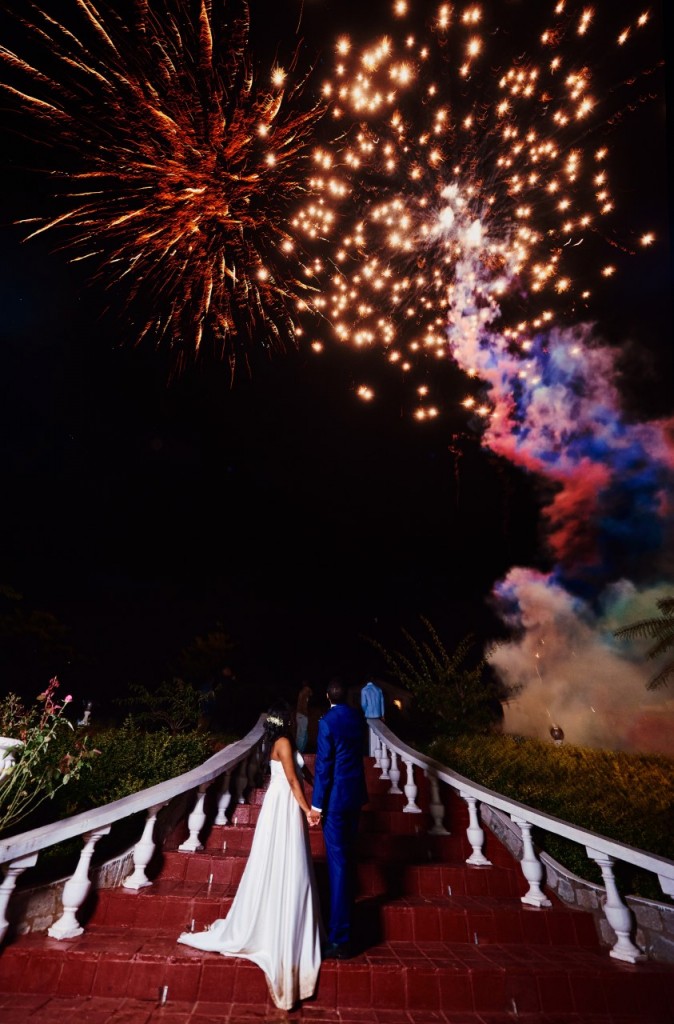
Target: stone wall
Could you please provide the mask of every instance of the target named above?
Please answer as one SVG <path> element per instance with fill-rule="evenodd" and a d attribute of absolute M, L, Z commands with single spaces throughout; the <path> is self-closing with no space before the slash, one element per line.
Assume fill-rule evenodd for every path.
<path fill-rule="evenodd" d="M 545 884 L 565 905 L 589 912 L 593 915 L 599 939 L 602 945 L 610 948 L 616 943 L 616 937 L 603 912 L 605 893 L 604 887 L 589 882 L 573 874 L 545 853 L 540 853 L 540 859 L 545 871 Z M 650 959 L 674 964 L 674 905 L 645 899 L 639 897 L 621 896 L 633 914 L 634 926 L 632 939 Z M 523 849 L 519 827 L 503 812 L 482 803 L 480 810 L 482 822 L 502 842 L 518 861 L 522 859 Z"/>
<path fill-rule="evenodd" d="M 31 888 L 17 888 L 12 895 L 7 913 L 10 934 L 20 935 L 32 932 L 44 932 L 56 921 L 60 918 L 63 912 L 62 895 L 67 878 L 62 878 L 51 883 Z M 133 848 L 91 871 L 92 890 L 113 888 L 121 884 L 124 878 L 131 872 L 133 864 Z"/>

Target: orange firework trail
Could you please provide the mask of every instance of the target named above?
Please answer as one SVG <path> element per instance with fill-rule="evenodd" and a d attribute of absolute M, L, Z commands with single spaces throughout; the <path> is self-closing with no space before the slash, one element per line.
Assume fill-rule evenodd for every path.
<path fill-rule="evenodd" d="M 30 221 L 28 237 L 57 231 L 74 261 L 89 260 L 107 287 L 120 288 L 135 320 L 138 340 L 147 335 L 170 347 L 179 368 L 207 341 L 234 366 L 239 358 L 247 362 L 253 337 L 265 348 L 281 349 L 296 335 L 295 318 L 309 290 L 287 222 L 287 210 L 302 194 L 304 158 L 322 105 L 303 100 L 295 53 L 286 72 L 279 65 L 269 68 L 261 85 L 255 79 L 248 50 L 249 12 L 246 0 L 225 3 L 207 0 L 191 5 L 180 0 L 135 0 L 122 18 L 119 6 L 100 0 L 69 0 L 58 5 L 22 3 L 19 19 L 20 45 L 0 47 L 5 103 L 18 115 L 17 130 L 57 154 L 53 192 L 60 212 Z"/>

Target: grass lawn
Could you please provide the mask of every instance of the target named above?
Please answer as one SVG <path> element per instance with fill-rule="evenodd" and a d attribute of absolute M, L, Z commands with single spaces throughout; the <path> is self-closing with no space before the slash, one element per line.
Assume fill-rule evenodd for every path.
<path fill-rule="evenodd" d="M 674 760 L 660 755 L 646 755 L 567 745 L 558 746 L 532 739 L 509 736 L 468 736 L 436 740 L 428 746 L 428 753 L 455 771 L 486 787 L 562 819 L 628 845 L 674 860 Z M 584 848 L 554 835 L 534 830 L 536 844 L 581 877 L 602 884 L 601 874 L 595 863 L 587 857 Z M 672 902 L 663 894 L 656 877 L 619 862 L 615 869 L 622 894 L 634 894 L 666 902 Z"/>

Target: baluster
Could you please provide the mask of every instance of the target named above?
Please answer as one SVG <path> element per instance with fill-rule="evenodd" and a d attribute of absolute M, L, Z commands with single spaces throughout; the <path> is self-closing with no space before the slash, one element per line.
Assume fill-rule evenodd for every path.
<path fill-rule="evenodd" d="M 123 887 L 136 890 L 152 884 L 148 878 L 145 871 L 154 853 L 156 846 L 153 835 L 158 813 L 168 802 L 164 802 L 148 809 L 146 821 L 141 837 L 134 848 L 133 856 L 134 870 L 123 882 Z"/>
<path fill-rule="evenodd" d="M 632 927 L 632 914 L 621 898 L 617 887 L 613 871 L 614 858 L 607 855 L 586 847 L 587 855 L 594 860 L 600 868 L 606 889 L 606 899 L 603 907 L 605 916 L 609 924 L 617 936 L 617 942 L 610 951 L 610 956 L 629 963 L 636 963 L 646 959 L 645 954 L 631 941 L 630 934 Z"/>
<path fill-rule="evenodd" d="M 235 798 L 235 802 L 240 805 L 245 804 L 245 798 L 244 794 L 247 786 L 247 766 L 245 758 L 238 765 L 234 781 Z"/>
<path fill-rule="evenodd" d="M 0 886 L 0 944 L 4 940 L 9 926 L 9 922 L 6 915 L 7 907 L 18 878 L 23 871 L 35 865 L 38 857 L 38 853 L 32 853 L 12 861 L 7 864 L 6 870 Z"/>
<path fill-rule="evenodd" d="M 390 761 L 389 752 L 387 747 L 383 740 L 381 741 L 380 756 L 380 766 L 382 770 L 381 775 L 378 777 L 383 780 L 387 780 L 390 779 L 389 769 L 390 765 Z"/>
<path fill-rule="evenodd" d="M 531 824 L 523 819 L 510 815 L 512 821 L 520 827 L 523 844 L 523 856 L 521 862 L 521 867 L 525 878 L 529 884 L 529 890 L 521 899 L 522 903 L 538 907 L 548 907 L 552 905 L 550 900 L 546 897 L 541 888 L 541 883 L 544 876 L 544 869 L 535 851 L 531 835 Z"/>
<path fill-rule="evenodd" d="M 247 788 L 251 790 L 256 787 L 257 779 L 257 772 L 260 760 L 261 751 L 258 745 L 251 752 L 248 759 L 246 771 Z"/>
<path fill-rule="evenodd" d="M 394 794 L 402 794 L 402 791 L 399 786 L 399 782 L 401 774 L 398 764 L 398 756 L 395 750 L 391 749 L 391 766 L 389 771 L 391 782 L 389 793 Z"/>
<path fill-rule="evenodd" d="M 205 802 L 206 792 L 208 788 L 208 783 L 199 786 L 195 805 L 188 818 L 188 823 L 189 837 L 177 848 L 181 851 L 186 852 L 195 852 L 204 848 L 199 839 L 199 835 L 206 821 Z"/>
<path fill-rule="evenodd" d="M 425 775 L 429 782 L 430 790 L 430 800 L 429 809 L 434 823 L 428 834 L 437 835 L 447 835 L 451 833 L 444 827 L 444 817 L 445 809 L 440 797 L 438 776 L 433 772 L 426 770 Z"/>
<path fill-rule="evenodd" d="M 218 799 L 217 812 L 214 824 L 219 825 L 225 825 L 229 824 L 227 817 L 227 811 L 233 796 L 230 791 L 231 771 L 226 771 L 222 778 L 220 793 Z"/>
<path fill-rule="evenodd" d="M 379 736 L 378 736 L 371 731 L 371 742 L 374 746 L 370 748 L 374 750 L 374 768 L 381 768 L 381 752 L 382 742 Z"/>
<path fill-rule="evenodd" d="M 490 866 L 491 863 L 482 852 L 482 848 L 484 843 L 484 833 L 479 823 L 476 799 L 464 792 L 460 791 L 460 795 L 467 804 L 469 816 L 469 825 L 467 829 L 467 836 L 473 852 L 467 860 L 466 863 L 479 866 Z"/>
<path fill-rule="evenodd" d="M 403 758 L 403 762 L 406 768 L 406 783 L 404 787 L 404 792 L 407 798 L 407 803 L 403 808 L 403 813 L 421 813 L 421 810 L 416 803 L 416 799 L 418 792 L 418 788 L 414 781 L 414 766 L 411 760 L 407 760 Z"/>
<path fill-rule="evenodd" d="M 85 931 L 76 918 L 76 913 L 82 906 L 91 886 L 89 875 L 90 865 L 96 844 L 102 836 L 107 835 L 110 831 L 111 825 L 84 834 L 84 843 L 75 872 L 65 884 L 62 895 L 63 914 L 48 930 L 48 935 L 53 938 L 60 939 L 75 938 Z"/>

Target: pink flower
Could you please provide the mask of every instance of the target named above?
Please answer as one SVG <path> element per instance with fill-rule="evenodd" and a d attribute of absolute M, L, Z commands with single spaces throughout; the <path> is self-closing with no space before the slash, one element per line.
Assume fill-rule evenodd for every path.
<path fill-rule="evenodd" d="M 67 703 L 65 704 L 72 702 L 73 698 L 72 695 L 66 695 L 64 699 L 64 703 Z"/>

